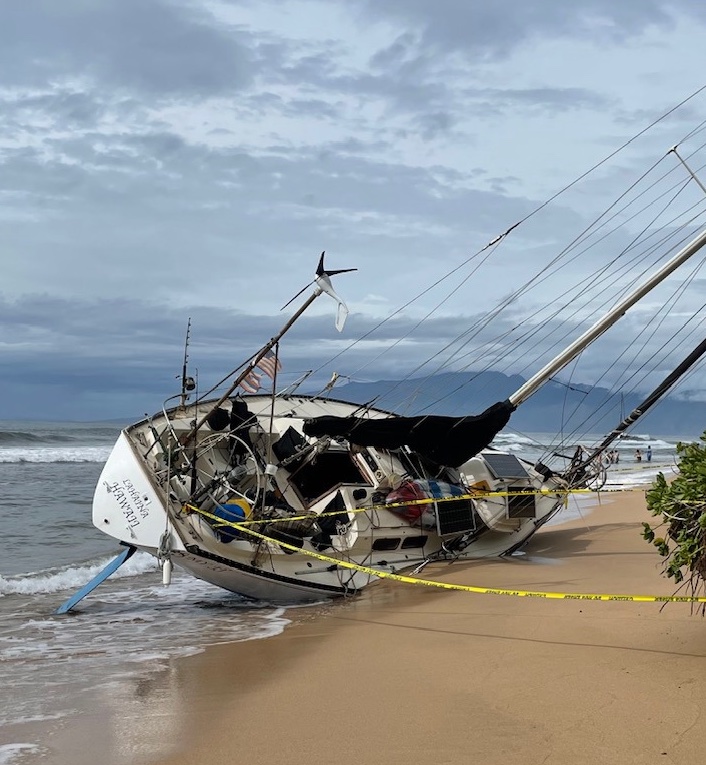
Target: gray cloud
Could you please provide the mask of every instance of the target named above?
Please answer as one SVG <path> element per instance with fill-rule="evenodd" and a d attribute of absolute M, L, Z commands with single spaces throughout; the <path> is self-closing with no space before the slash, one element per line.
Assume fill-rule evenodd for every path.
<path fill-rule="evenodd" d="M 0 419 L 33 415 L 58 419 L 134 418 L 159 409 L 166 396 L 178 394 L 186 319 L 192 318 L 189 373 L 197 375 L 202 392 L 237 367 L 281 328 L 290 312 L 275 316 L 194 304 L 187 309 L 128 299 L 62 300 L 49 295 L 34 295 L 12 300 L 0 300 L 0 324 L 4 329 L 2 386 L 5 394 L 0 405 Z M 385 323 L 354 311 L 342 336 L 334 331 L 332 303 L 321 303 L 321 314 L 304 316 L 285 339 L 280 354 L 284 365 L 279 386 L 291 384 L 313 369 L 302 390 L 319 391 L 334 370 L 355 381 L 424 377 L 441 371 L 456 370 L 470 376 L 489 367 L 508 374 L 533 375 L 556 351 L 556 343 L 563 347 L 591 325 L 594 317 L 574 314 L 570 295 L 566 295 L 567 308 L 558 316 L 527 321 L 533 302 L 521 301 L 483 327 L 485 311 L 465 312 L 432 317 L 420 324 L 418 317 L 404 311 Z M 596 351 L 585 355 L 572 372 L 575 381 L 594 380 L 607 387 L 615 385 L 625 364 L 634 368 L 661 360 L 661 375 L 685 354 L 699 336 L 699 318 L 705 308 L 683 298 L 676 313 L 662 318 L 653 339 L 656 306 L 666 298 L 657 298 L 648 312 L 633 312 L 597 343 Z M 466 289 L 470 310 L 475 289 L 472 282 Z M 705 285 L 693 284 L 697 297 Z M 644 385 L 656 382 L 655 376 L 645 378 Z M 649 355 L 643 351 L 650 343 L 654 348 Z M 687 314 L 694 318 L 682 329 Z"/>
<path fill-rule="evenodd" d="M 92 417 L 137 417 L 145 411 L 156 411 L 166 396 L 178 392 L 187 312 L 133 300 L 62 300 L 45 295 L 35 295 L 12 301 L 0 300 L 0 322 L 11 340 L 4 345 L 2 384 L 6 393 L 0 406 L 0 420 L 34 410 L 39 415 L 68 419 Z M 204 306 L 190 306 L 191 325 L 190 372 L 198 377 L 203 391 L 250 356 L 258 345 L 272 337 L 284 323 L 284 317 L 262 316 Z M 290 385 L 308 370 L 324 366 L 336 349 L 350 345 L 350 337 L 338 337 L 330 314 L 303 318 L 289 337 L 282 353 L 284 367 L 280 382 Z M 416 341 L 422 349 L 455 331 L 455 321 L 448 319 L 432 323 Z M 414 320 L 399 318 L 377 333 L 381 342 L 411 331 Z M 369 332 L 376 322 L 359 315 L 351 315 L 349 325 L 353 334 Z M 389 362 L 401 357 L 396 354 L 368 372 L 382 376 L 396 367 Z M 324 383 L 331 372 L 323 370 L 308 381 L 309 391 Z M 96 398 L 89 412 L 86 408 L 92 392 L 101 391 L 104 399 Z M 395 370 L 409 369 L 409 361 Z M 37 400 L 37 388 L 43 392 Z"/>
<path fill-rule="evenodd" d="M 466 93 L 468 97 L 482 107 L 484 113 L 491 111 L 498 113 L 503 113 L 516 108 L 528 108 L 532 110 L 543 111 L 553 114 L 574 109 L 605 109 L 615 104 L 612 100 L 595 92 L 580 88 L 552 88 L 546 87 L 521 89 L 511 88 L 502 89 L 494 88 L 484 88 L 468 89 Z"/>
<path fill-rule="evenodd" d="M 702 20 L 706 15 L 706 10 L 700 0 L 591 0 L 579 3 L 565 2 L 561 0 L 542 0 L 538 2 L 517 2 L 513 0 L 495 0 L 492 4 L 481 0 L 439 0 L 432 4 L 422 0 L 390 0 L 384 3 L 365 0 L 368 14 L 377 17 L 383 15 L 398 22 L 411 24 L 426 48 L 442 53 L 452 48 L 476 59 L 503 59 L 520 45 L 544 35 L 559 37 L 582 37 L 612 41 L 622 41 L 640 34 L 651 26 L 673 27 L 677 13 L 688 14 Z M 377 60 L 396 61 L 412 33 L 408 32 L 379 56 Z"/>
<path fill-rule="evenodd" d="M 6 80 L 26 87 L 39 87 L 63 79 L 85 79 L 109 88 L 139 91 L 160 97 L 182 94 L 222 93 L 235 90 L 249 83 L 253 74 L 253 63 L 234 31 L 218 28 L 208 14 L 181 0 L 102 0 L 98 3 L 87 3 L 82 0 L 29 0 L 4 3 L 0 15 L 0 67 Z"/>
<path fill-rule="evenodd" d="M 18 220 L 6 231 L 6 247 L 20 258 L 40 259 L 50 248 L 54 255 L 39 276 L 52 280 L 53 288 L 72 293 L 109 286 L 140 296 L 182 291 L 182 299 L 199 299 L 208 290 L 219 303 L 240 293 L 250 294 L 258 274 L 245 266 L 251 257 L 261 262 L 276 261 L 290 253 L 313 253 L 325 247 L 362 265 L 381 251 L 393 254 L 402 248 L 409 259 L 429 257 L 426 253 L 469 243 L 469 232 L 475 230 L 485 237 L 527 213 L 532 203 L 524 199 L 473 188 L 473 177 L 444 167 L 420 168 L 365 158 L 365 145 L 357 138 L 294 151 L 276 147 L 255 156 L 237 148 L 217 149 L 186 143 L 181 137 L 146 124 L 142 133 L 112 135 L 89 131 L 79 137 L 69 135 L 44 141 L 50 157 L 39 149 L 19 149 L 5 160 L 0 187 L 28 219 Z M 205 254 L 214 272 L 220 272 L 217 288 L 184 280 L 183 271 Z M 286 226 L 286 243 L 283 248 L 280 226 Z M 5 286 L 14 283 L 10 273 Z"/>
<path fill-rule="evenodd" d="M 324 362 L 378 321 L 372 317 L 397 306 L 536 208 L 545 191 L 566 181 L 562 163 L 580 152 L 567 135 L 567 146 L 545 146 L 544 130 L 563 118 L 594 124 L 589 140 L 615 146 L 653 114 L 654 101 L 645 99 L 644 114 L 631 110 L 603 83 L 595 89 L 537 77 L 530 87 L 485 67 L 505 60 L 522 45 L 561 38 L 615 40 L 637 35 L 655 23 L 667 32 L 677 12 L 701 17 L 700 5 L 683 0 L 568 3 L 561 1 L 507 3 L 399 1 L 339 4 L 340 28 L 313 30 L 308 39 L 258 26 L 258 3 L 248 5 L 253 23 L 225 22 L 198 0 L 107 0 L 101 2 L 30 0 L 0 7 L 0 251 L 3 261 L 0 303 L 3 416 L 129 416 L 154 409 L 176 385 L 187 315 L 194 317 L 193 357 L 204 385 L 247 356 L 282 323 L 275 311 L 310 277 L 320 250 L 327 249 L 330 267 L 358 266 L 341 291 L 355 308 L 344 338 L 332 333 L 330 313 L 322 306 L 296 326 L 287 346 L 289 379 L 323 364 L 318 382 L 333 370 Z M 379 348 L 408 334 L 434 300 L 382 326 L 375 339 L 351 348 L 348 367 L 372 378 L 404 375 L 449 342 L 496 300 L 518 285 L 559 244 L 583 228 L 591 210 L 639 163 L 633 155 L 582 196 L 554 205 L 513 233 L 487 276 L 470 279 L 467 294 L 384 355 Z M 531 179 L 522 158 L 532 159 L 547 150 L 547 176 Z M 395 25 L 387 39 L 357 34 L 371 20 Z M 517 158 L 502 165 L 494 133 L 509 135 Z M 693 106 L 687 121 L 697 122 L 700 110 Z M 502 319 L 493 328 L 510 330 Z"/>

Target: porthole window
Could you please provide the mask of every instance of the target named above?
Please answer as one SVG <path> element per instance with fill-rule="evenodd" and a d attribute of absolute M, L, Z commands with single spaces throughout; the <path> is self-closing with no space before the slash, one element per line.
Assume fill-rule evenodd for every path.
<path fill-rule="evenodd" d="M 397 549 L 399 545 L 401 540 L 398 538 L 380 538 L 375 540 L 372 545 L 372 549 L 376 551 L 389 551 Z"/>
<path fill-rule="evenodd" d="M 402 539 L 402 549 L 407 549 L 422 548 L 426 544 L 428 537 L 426 536 L 416 536 L 414 537 L 406 537 Z"/>

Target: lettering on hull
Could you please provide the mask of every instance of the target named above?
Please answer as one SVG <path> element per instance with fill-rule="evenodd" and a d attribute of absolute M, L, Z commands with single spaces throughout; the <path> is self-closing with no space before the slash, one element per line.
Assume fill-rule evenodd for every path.
<path fill-rule="evenodd" d="M 124 479 L 121 481 L 103 482 L 107 492 L 111 495 L 120 508 L 129 528 L 134 529 L 140 525 L 140 523 L 150 515 L 150 510 L 151 500 L 146 494 L 140 495 L 130 479 Z"/>

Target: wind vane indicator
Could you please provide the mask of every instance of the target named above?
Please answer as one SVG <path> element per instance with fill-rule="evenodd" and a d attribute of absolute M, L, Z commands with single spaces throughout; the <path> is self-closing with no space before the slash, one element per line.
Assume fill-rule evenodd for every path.
<path fill-rule="evenodd" d="M 320 290 L 334 299 L 338 303 L 335 325 L 338 332 L 342 331 L 347 316 L 349 312 L 347 307 L 343 300 L 336 294 L 331 284 L 330 277 L 338 274 L 355 271 L 357 268 L 340 269 L 336 270 L 326 271 L 324 267 L 324 250 L 321 254 L 319 263 L 317 267 L 315 282 Z"/>
<path fill-rule="evenodd" d="M 313 282 L 317 286 L 319 293 L 325 293 L 334 299 L 337 303 L 337 312 L 335 324 L 336 328 L 339 332 L 343 329 L 346 318 L 349 312 L 345 303 L 337 294 L 333 288 L 331 282 L 331 277 L 338 274 L 356 271 L 358 268 L 352 268 L 332 270 L 326 270 L 324 266 L 324 261 L 325 251 L 322 251 L 316 271 L 316 276 Z M 289 305 L 310 286 L 311 282 L 303 288 L 283 306 L 281 311 Z"/>
<path fill-rule="evenodd" d="M 356 268 L 327 271 L 324 266 L 325 250 L 321 254 L 314 281 L 316 289 L 294 313 L 276 335 L 267 342 L 243 367 L 229 387 L 215 403 L 208 409 L 183 438 L 181 446 L 187 446 L 194 438 L 199 430 L 208 419 L 231 395 L 239 386 L 250 392 L 257 391 L 261 377 L 255 369 L 260 369 L 273 379 L 280 368 L 278 357 L 271 357 L 271 351 L 305 311 L 321 294 L 326 293 L 338 302 L 338 308 L 335 325 L 338 331 L 342 330 L 348 311 L 347 307 L 331 286 L 330 277 L 338 274 L 357 270 Z M 282 310 L 289 305 L 310 286 L 311 282 L 302 289 L 284 306 Z"/>

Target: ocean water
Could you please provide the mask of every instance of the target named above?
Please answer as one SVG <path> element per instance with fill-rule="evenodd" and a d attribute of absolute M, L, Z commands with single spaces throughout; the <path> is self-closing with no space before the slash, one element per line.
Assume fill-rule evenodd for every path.
<path fill-rule="evenodd" d="M 281 607 L 250 602 L 175 570 L 171 587 L 164 587 L 154 558 L 139 552 L 81 603 L 78 611 L 59 617 L 52 612 L 105 566 L 121 549 L 114 541 L 94 528 L 91 522 L 91 500 L 101 469 L 120 430 L 118 425 L 0 422 L 0 539 L 2 543 L 0 571 L 0 765 L 47 761 L 42 741 L 26 740 L 21 735 L 23 722 L 33 730 L 46 726 L 47 733 L 60 727 L 63 719 L 75 713 L 81 688 L 93 695 L 99 685 L 108 693 L 128 675 L 141 676 L 163 668 L 169 658 L 195 653 L 208 644 L 266 637 L 280 632 L 288 622 Z"/>
<path fill-rule="evenodd" d="M 3 692 L 0 696 L 0 765 L 47 762 L 48 753 L 35 731 L 54 731 L 65 718 L 74 714 L 81 692 L 96 693 L 96 688 L 113 689 L 126 677 L 141 677 L 164 667 L 171 658 L 192 654 L 211 644 L 268 637 L 279 632 L 289 623 L 286 609 L 265 603 L 256 604 L 174 570 L 171 587 L 163 587 L 155 559 L 139 552 L 82 602 L 77 611 L 59 617 L 52 612 L 105 566 L 122 548 L 93 527 L 91 520 L 92 495 L 102 467 L 119 432 L 120 425 L 22 422 L 0 422 L 0 541 L 0 664 Z M 610 469 L 608 489 L 648 485 L 659 471 L 673 471 L 677 438 L 658 438 L 642 435 L 626 437 L 617 444 L 622 460 Z M 548 458 L 550 437 L 544 434 L 500 435 L 495 445 L 529 459 Z M 653 462 L 634 463 L 635 448 L 644 450 L 649 442 L 653 447 Z M 590 500 L 569 503 L 568 515 L 587 513 Z M 34 735 L 23 739 L 23 724 L 27 724 Z"/>

